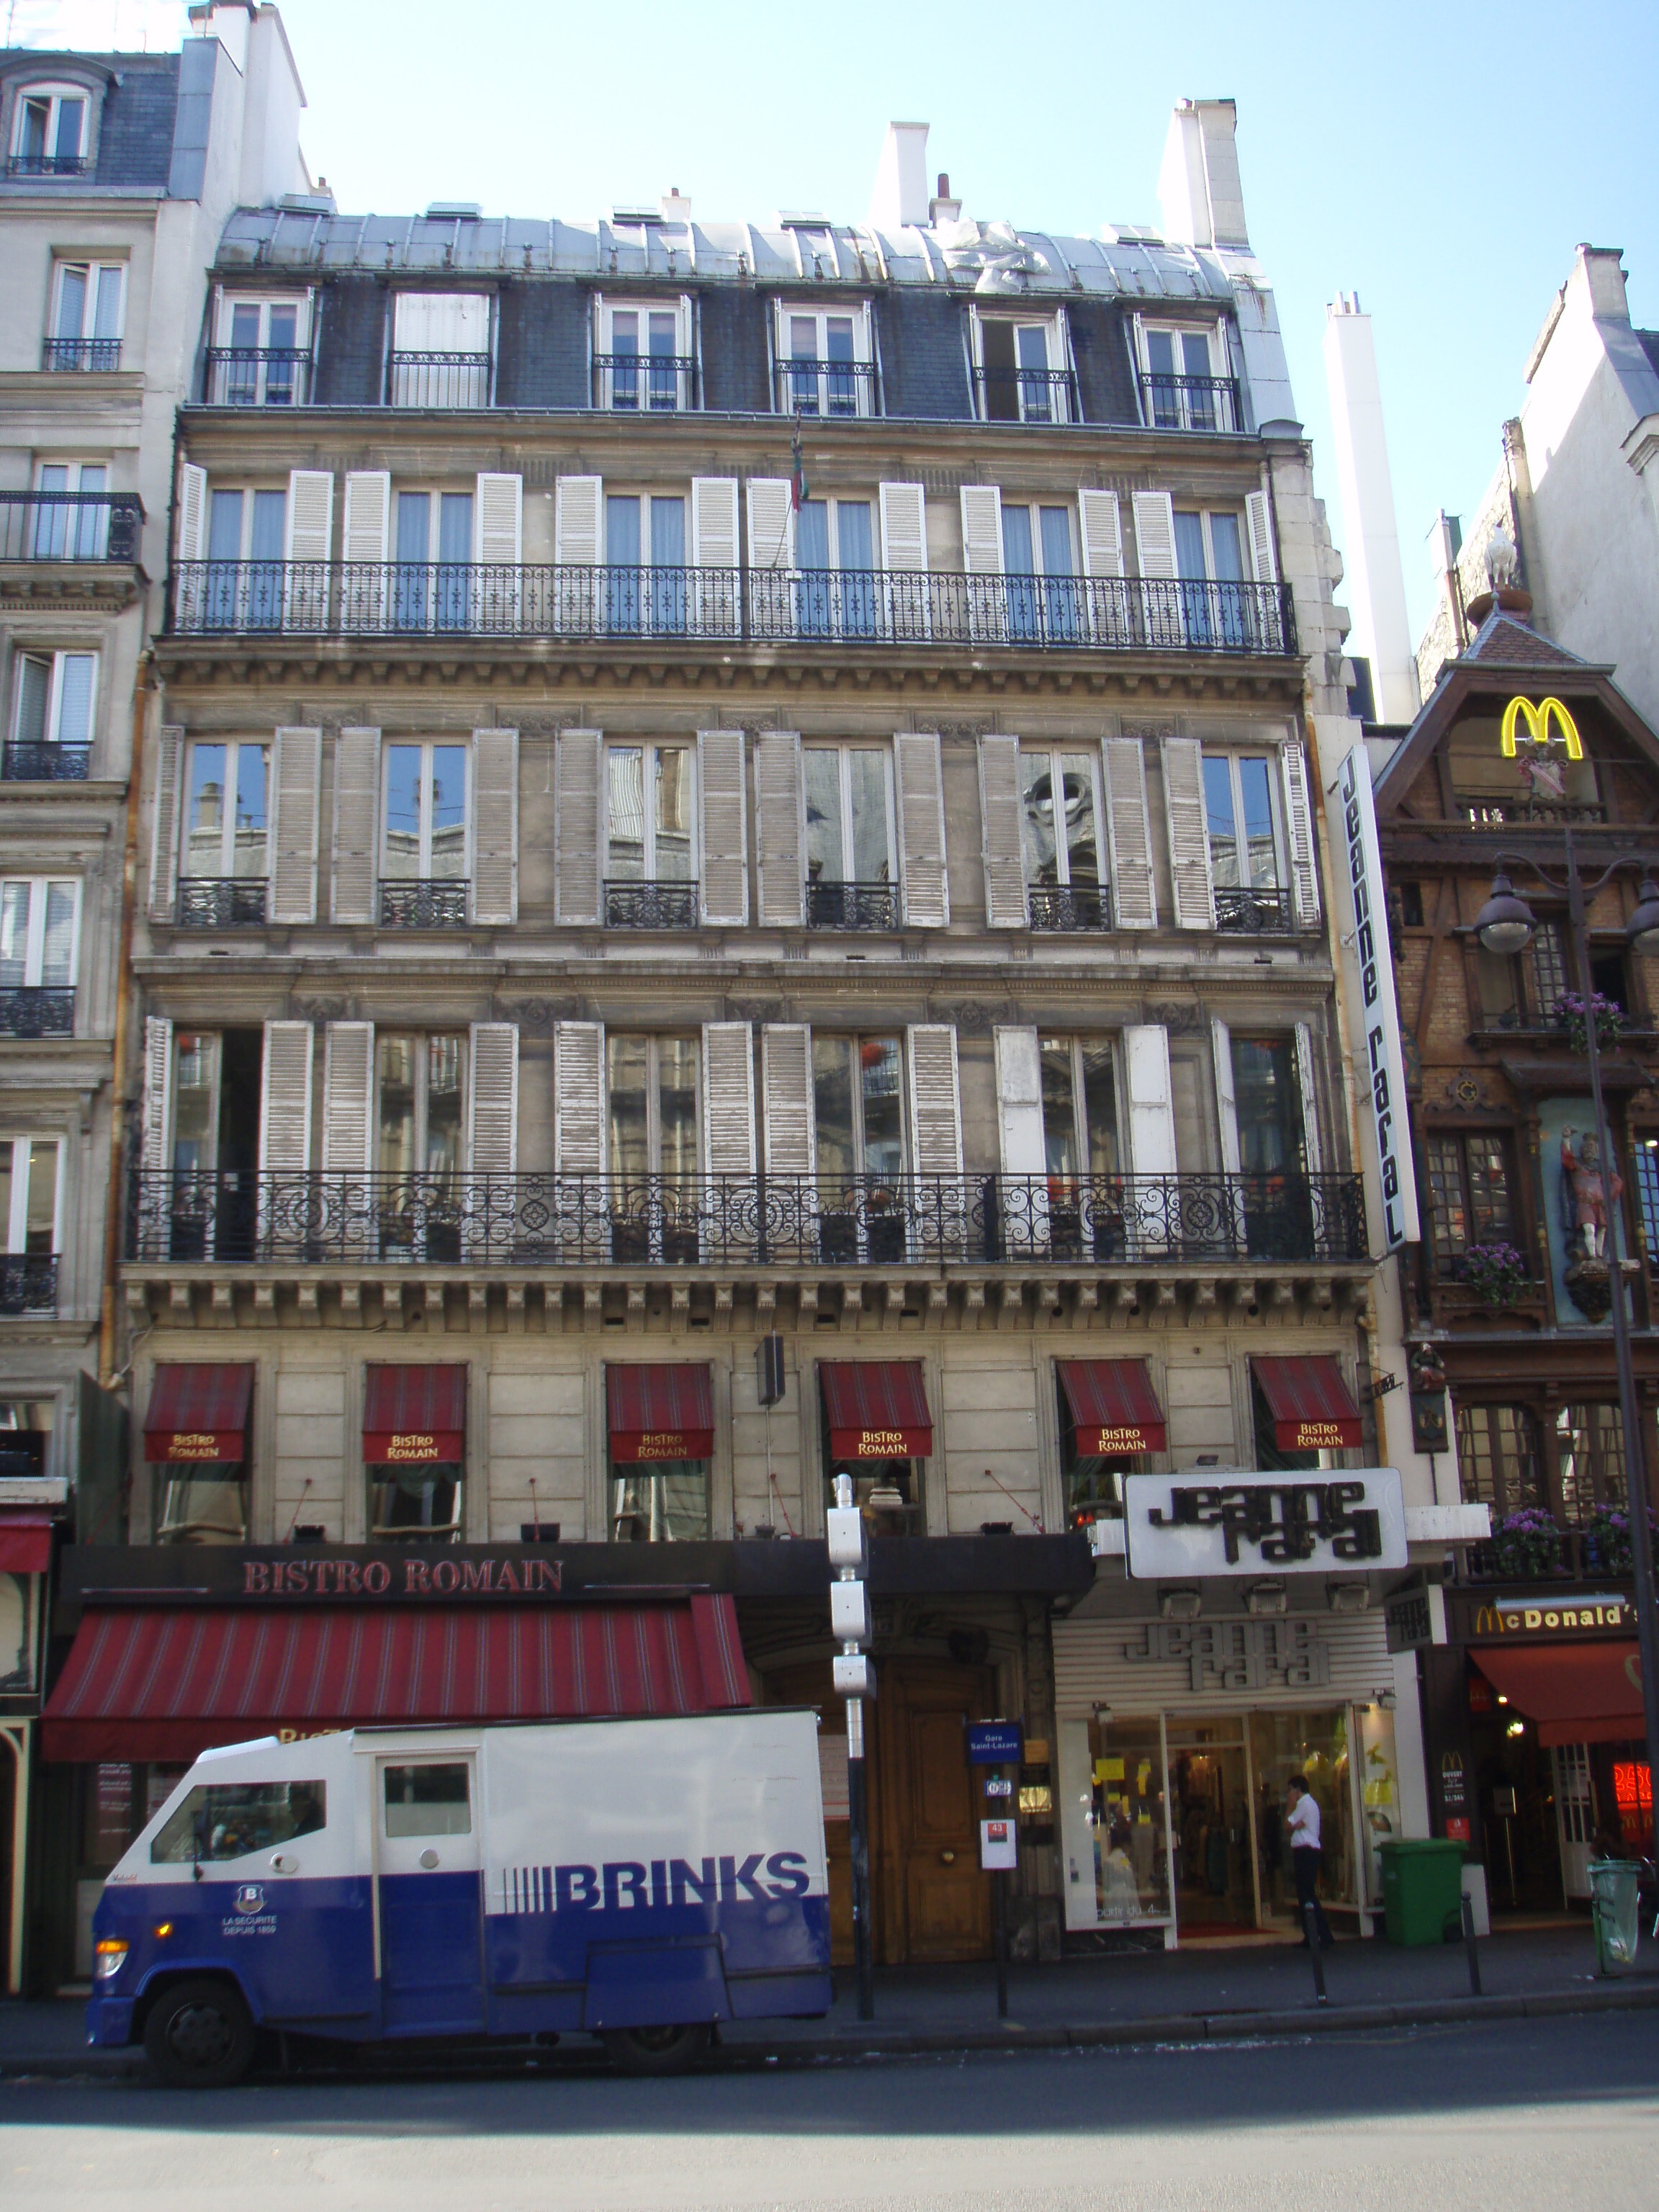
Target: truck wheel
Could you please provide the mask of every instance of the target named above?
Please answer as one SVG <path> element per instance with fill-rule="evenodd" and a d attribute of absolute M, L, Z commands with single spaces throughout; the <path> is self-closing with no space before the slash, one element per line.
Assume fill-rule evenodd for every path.
<path fill-rule="evenodd" d="M 183 1983 L 163 1992 L 150 2012 L 145 2027 L 145 2047 L 150 2063 L 163 2082 L 171 2087 L 206 2088 L 232 2086 L 246 2075 L 254 2053 L 254 2030 L 246 2005 L 235 1986 L 217 1979 L 199 1979 Z"/>
<path fill-rule="evenodd" d="M 617 2070 L 637 2075 L 666 2075 L 684 2071 L 708 2051 L 712 2035 L 708 2025 L 658 2026 L 605 2032 L 602 2039 L 610 2061 Z"/>

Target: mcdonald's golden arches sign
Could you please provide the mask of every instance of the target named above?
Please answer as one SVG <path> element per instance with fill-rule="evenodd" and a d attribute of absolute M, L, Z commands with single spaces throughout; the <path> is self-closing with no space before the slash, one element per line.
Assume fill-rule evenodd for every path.
<path fill-rule="evenodd" d="M 1577 762 L 1583 757 L 1582 741 L 1569 708 L 1553 695 L 1536 705 L 1522 696 L 1512 697 L 1504 708 L 1501 725 L 1501 747 L 1504 757 L 1516 757 L 1518 732 L 1523 726 L 1526 741 L 1547 746 L 1556 734 L 1565 745 L 1568 759 Z"/>

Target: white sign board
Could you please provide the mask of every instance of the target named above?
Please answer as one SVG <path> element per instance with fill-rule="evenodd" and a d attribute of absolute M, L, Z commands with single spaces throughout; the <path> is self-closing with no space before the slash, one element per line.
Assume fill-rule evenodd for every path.
<path fill-rule="evenodd" d="M 1387 1252 L 1419 1240 L 1419 1224 L 1407 1115 L 1407 1094 L 1384 886 L 1377 836 L 1370 758 L 1363 740 L 1353 746 L 1341 763 L 1337 785 L 1354 929 L 1352 951 L 1359 981 L 1357 1036 L 1368 1094 L 1364 1115 L 1374 1138 L 1378 1162 L 1382 1222 Z"/>
<path fill-rule="evenodd" d="M 1128 1476 L 1124 1486 L 1129 1577 L 1158 1579 L 1249 1577 L 1291 1572 L 1355 1573 L 1404 1567 L 1408 1560 L 1401 1475 L 1392 1468 L 1357 1470 L 1317 1469 L 1304 1473 L 1212 1473 Z"/>
<path fill-rule="evenodd" d="M 981 1863 L 982 1870 L 1016 1870 L 1018 1867 L 1017 1826 L 1012 1819 L 1004 1818 L 981 1820 Z"/>

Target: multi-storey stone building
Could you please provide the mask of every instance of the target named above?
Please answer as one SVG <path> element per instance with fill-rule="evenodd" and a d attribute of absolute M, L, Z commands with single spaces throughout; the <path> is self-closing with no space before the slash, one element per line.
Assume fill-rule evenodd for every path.
<path fill-rule="evenodd" d="M 1270 1920 L 1285 1905 L 1275 1807 L 1291 1770 L 1316 1777 L 1334 1826 L 1333 1903 L 1370 1904 L 1361 1768 L 1393 1777 L 1393 1670 L 1365 1576 L 1168 1592 L 1124 1575 L 1121 1480 L 1132 1469 L 1340 1466 L 1376 1457 L 1364 1328 L 1370 1245 L 1350 1126 L 1313 743 L 1345 710 L 1336 574 L 1264 277 L 1246 242 L 1230 102 L 1178 109 L 1163 178 L 1163 228 L 1064 239 L 974 221 L 923 183 L 924 132 L 895 125 L 870 222 L 702 223 L 679 196 L 586 224 L 245 208 L 220 239 L 185 410 L 155 723 L 143 788 L 142 1138 L 132 1158 L 119 1274 L 134 1366 L 128 1552 L 76 1554 L 65 1619 L 82 1621 L 48 1753 L 166 1764 L 227 1727 L 592 1709 L 568 1670 L 526 1692 L 524 1593 L 553 1589 L 647 1652 L 642 1591 L 712 1590 L 761 1698 L 823 1704 L 831 1841 L 846 1834 L 821 1536 L 830 1483 L 847 1474 L 873 1531 L 876 1939 L 890 1960 L 976 1955 L 989 1942 L 963 1719 L 1019 1717 L 1027 1928 L 1145 1923 Z M 1218 1661 L 1141 1667 L 1194 1603 Z M 316 1609 L 347 1613 L 386 1664 L 342 1674 Z M 376 1609 L 428 1607 L 434 1688 Z M 152 1593 L 137 1614 L 95 1603 L 112 1587 Z"/>

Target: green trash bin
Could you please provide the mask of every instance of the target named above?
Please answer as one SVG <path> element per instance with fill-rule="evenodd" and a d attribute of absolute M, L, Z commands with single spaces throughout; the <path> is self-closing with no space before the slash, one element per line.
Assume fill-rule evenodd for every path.
<path fill-rule="evenodd" d="M 1608 1859 L 1591 1862 L 1588 1869 L 1591 1889 L 1598 1973 L 1603 1976 L 1622 1975 L 1634 1966 L 1639 1932 L 1638 1907 L 1639 1866 L 1634 1862 Z"/>
<path fill-rule="evenodd" d="M 1404 1946 L 1431 1945 L 1458 1939 L 1462 1934 L 1462 1870 L 1466 1858 L 1462 1844 L 1445 1839 L 1389 1839 L 1380 1844 L 1386 1936 L 1389 1942 Z"/>

